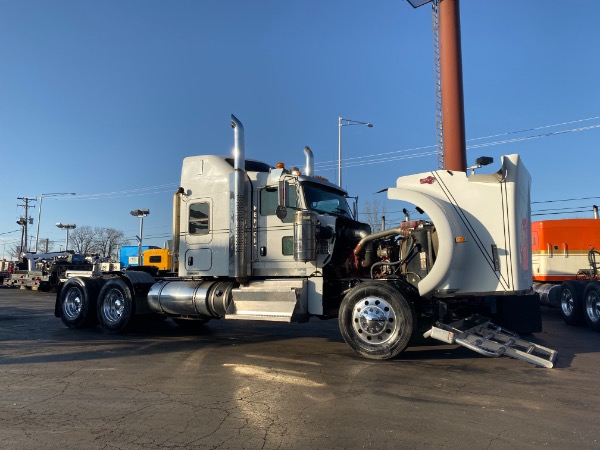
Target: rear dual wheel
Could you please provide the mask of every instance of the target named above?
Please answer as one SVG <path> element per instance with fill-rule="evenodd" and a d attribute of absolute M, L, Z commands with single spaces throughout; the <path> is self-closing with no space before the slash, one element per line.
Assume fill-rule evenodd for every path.
<path fill-rule="evenodd" d="M 581 323 L 583 319 L 582 308 L 583 284 L 575 281 L 566 281 L 561 284 L 559 293 L 560 305 L 560 312 L 564 322 L 570 325 L 577 325 Z"/>
<path fill-rule="evenodd" d="M 600 284 L 596 282 L 591 282 L 586 287 L 584 291 L 582 304 L 583 314 L 586 324 L 592 329 L 596 331 L 600 331 Z"/>
<path fill-rule="evenodd" d="M 107 331 L 116 333 L 124 331 L 131 322 L 135 314 L 135 302 L 129 285 L 122 278 L 111 278 L 106 281 L 99 293 L 97 305 L 97 313 L 98 319 L 102 327 Z"/>
<path fill-rule="evenodd" d="M 94 326 L 98 323 L 95 308 L 95 303 L 98 296 L 98 285 L 95 280 L 84 278 L 71 278 L 66 281 L 59 294 L 59 303 L 58 305 L 62 322 L 69 328 L 81 328 Z"/>
<path fill-rule="evenodd" d="M 360 355 L 366 358 L 383 360 L 395 357 L 406 348 L 416 326 L 415 312 L 406 295 L 391 285 L 374 281 L 368 281 L 354 287 L 344 298 L 340 307 L 339 318 L 339 327 L 344 340 Z"/>

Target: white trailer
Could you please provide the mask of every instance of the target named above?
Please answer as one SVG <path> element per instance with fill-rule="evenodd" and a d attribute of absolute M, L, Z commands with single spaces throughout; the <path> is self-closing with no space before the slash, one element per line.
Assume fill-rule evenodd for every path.
<path fill-rule="evenodd" d="M 387 191 L 390 199 L 410 202 L 424 210 L 430 219 L 403 222 L 399 226 L 376 233 L 352 216 L 345 190 L 313 174 L 313 153 L 305 147 L 306 165 L 304 174 L 294 168 L 288 170 L 245 158 L 242 124 L 232 115 L 235 146 L 234 157 L 209 155 L 187 157 L 183 162 L 180 189 L 173 195 L 173 240 L 179 275 L 173 278 L 155 278 L 143 271 L 125 271 L 107 276 L 68 279 L 57 294 L 55 313 L 70 328 L 99 324 L 108 331 L 123 332 L 136 314 L 157 314 L 187 324 L 219 319 L 301 322 L 313 317 L 337 318 L 343 339 L 361 356 L 374 359 L 392 358 L 404 350 L 418 333 L 463 345 L 492 357 L 506 354 L 551 368 L 556 352 L 528 343 L 524 350 L 513 348 L 525 342 L 510 337 L 475 313 L 494 313 L 503 324 L 511 322 L 522 332 L 535 332 L 541 329 L 538 297 L 532 293 L 529 190 L 531 178 L 517 154 L 503 157 L 500 169 L 493 174 L 468 176 L 463 172 L 437 171 L 402 177 Z"/>

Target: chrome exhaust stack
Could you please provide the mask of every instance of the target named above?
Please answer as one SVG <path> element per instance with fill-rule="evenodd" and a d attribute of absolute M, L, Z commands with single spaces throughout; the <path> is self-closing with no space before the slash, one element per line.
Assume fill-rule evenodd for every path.
<path fill-rule="evenodd" d="M 308 176 L 314 176 L 314 159 L 313 154 L 311 150 L 308 146 L 305 146 L 304 151 L 306 157 L 306 161 L 305 174 Z"/>
<path fill-rule="evenodd" d="M 242 124 L 232 113 L 231 118 L 231 125 L 234 131 L 234 256 L 234 276 L 237 282 L 243 283 L 247 277 L 247 264 L 245 238 L 246 206 L 245 183 L 246 174 L 245 167 L 244 129 Z"/>
<path fill-rule="evenodd" d="M 171 271 L 174 272 L 175 270 L 175 266 L 179 259 L 179 251 L 181 231 L 180 232 L 181 214 L 181 198 L 184 193 L 184 189 L 180 186 L 173 196 L 173 217 L 172 228 L 173 246 L 172 250 L 173 256 L 172 260 Z"/>

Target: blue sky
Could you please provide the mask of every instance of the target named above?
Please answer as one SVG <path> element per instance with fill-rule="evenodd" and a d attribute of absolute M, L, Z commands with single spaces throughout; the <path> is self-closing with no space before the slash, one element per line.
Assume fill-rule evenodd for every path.
<path fill-rule="evenodd" d="M 62 242 L 65 233 L 54 226 L 56 222 L 117 228 L 133 239 L 140 223 L 128 211 L 148 207 L 151 213 L 144 223 L 145 244 L 162 245 L 170 233 L 172 192 L 178 187 L 182 158 L 199 154 L 229 154 L 233 141 L 228 117 L 234 113 L 245 125 L 247 157 L 273 163 L 283 160 L 288 165 L 303 165 L 303 147 L 309 144 L 315 155 L 316 173 L 336 181 L 337 116 L 374 123 L 374 127 L 344 127 L 344 159 L 356 166 L 344 169 L 344 187 L 361 201 L 386 198 L 372 193 L 394 184 L 398 176 L 432 170 L 438 166 L 434 152 L 435 126 L 431 10 L 427 5 L 415 10 L 404 0 L 309 0 L 298 2 L 270 0 L 120 1 L 16 1 L 0 0 L 0 172 L 2 178 L 0 200 L 0 246 L 4 249 L 21 238 L 16 221 L 24 212 L 17 197 L 39 197 L 40 193 L 75 192 L 77 196 L 44 198 L 40 236 Z M 596 189 L 600 138 L 600 61 L 598 48 L 600 3 L 595 0 L 461 1 L 462 46 L 467 140 L 491 136 L 467 144 L 495 144 L 466 151 L 469 164 L 479 155 L 494 156 L 496 170 L 501 154 L 520 153 L 533 177 L 532 201 L 600 196 Z M 533 210 L 575 207 L 589 208 L 600 199 L 533 204 Z M 389 220 L 401 219 L 393 202 L 387 201 Z M 377 162 L 379 153 L 395 160 Z M 37 209 L 29 210 L 37 222 Z"/>

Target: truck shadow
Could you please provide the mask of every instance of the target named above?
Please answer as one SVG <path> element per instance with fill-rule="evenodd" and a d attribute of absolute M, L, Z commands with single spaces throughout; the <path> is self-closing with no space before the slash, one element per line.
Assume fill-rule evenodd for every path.
<path fill-rule="evenodd" d="M 344 342 L 339 332 L 337 320 L 326 320 L 312 319 L 306 324 L 287 324 L 267 322 L 244 322 L 220 320 L 213 320 L 193 328 L 178 326 L 170 320 L 140 320 L 125 334 L 109 334 L 98 327 L 74 330 L 65 328 L 61 321 L 53 316 L 53 303 L 51 295 L 42 295 L 35 302 L 15 303 L 0 307 L 0 342 L 3 348 L 0 352 L 0 364 L 22 364 L 87 360 L 98 360 L 142 354 L 158 354 L 188 350 L 192 351 L 204 348 L 253 346 L 253 351 L 269 353 L 273 344 L 282 355 L 290 349 L 287 342 L 294 341 L 294 352 L 300 351 L 305 355 L 326 352 L 332 352 L 340 356 L 359 359 Z M 597 333 L 584 327 L 572 327 L 564 325 L 557 310 L 543 310 L 544 332 L 522 337 L 536 343 L 559 351 L 554 367 L 561 368 L 571 367 L 574 357 L 583 353 L 596 353 L 600 351 L 600 340 Z M 419 339 L 393 361 L 397 362 L 408 361 L 415 362 L 487 359 L 486 357 L 456 345 L 445 345 L 433 340 Z M 11 347 L 25 349 L 37 346 L 36 350 L 23 352 L 11 351 Z M 52 346 L 52 353 L 45 349 Z"/>

